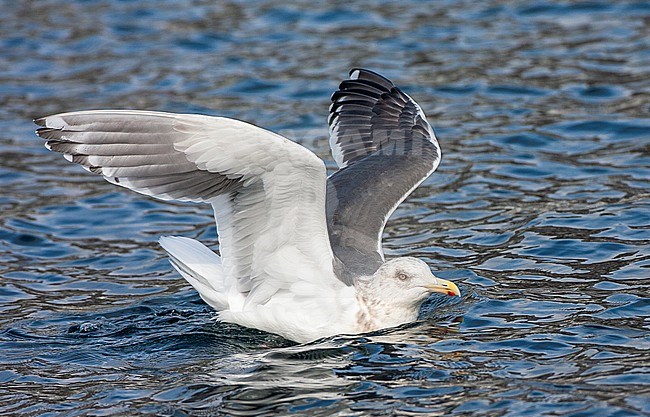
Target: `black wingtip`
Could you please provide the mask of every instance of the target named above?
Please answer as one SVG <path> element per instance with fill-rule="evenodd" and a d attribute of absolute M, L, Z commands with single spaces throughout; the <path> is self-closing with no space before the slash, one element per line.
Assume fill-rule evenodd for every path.
<path fill-rule="evenodd" d="M 36 130 L 35 129 L 35 134 L 40 137 L 44 139 L 47 139 L 43 136 L 46 134 L 45 130 L 49 129 L 47 128 L 40 128 Z M 38 124 L 37 122 L 36 124 Z"/>
<path fill-rule="evenodd" d="M 365 73 L 370 73 L 378 76 L 382 76 L 376 72 L 372 70 L 360 67 L 354 67 L 352 68 L 351 68 L 348 75 L 351 76 L 352 76 L 353 73 L 357 71 Z"/>
<path fill-rule="evenodd" d="M 349 72 L 348 75 L 350 79 L 357 79 L 362 76 L 365 75 L 373 75 L 382 78 L 386 79 L 385 78 L 376 72 L 365 68 L 357 67 L 352 67 Z M 359 73 L 357 74 L 355 76 L 355 73 Z"/>
<path fill-rule="evenodd" d="M 350 80 L 369 81 L 382 86 L 384 89 L 391 90 L 395 85 L 392 81 L 380 74 L 372 70 L 367 69 L 363 68 L 355 67 L 350 70 L 349 75 Z"/>
<path fill-rule="evenodd" d="M 40 137 L 47 140 L 52 139 L 54 138 L 53 133 L 54 132 L 59 132 L 62 130 L 60 129 L 44 127 L 36 130 L 35 133 Z"/>
<path fill-rule="evenodd" d="M 352 77 L 352 74 L 356 71 L 365 71 L 365 69 L 357 67 L 354 67 L 349 70 L 348 75 L 350 77 Z"/>

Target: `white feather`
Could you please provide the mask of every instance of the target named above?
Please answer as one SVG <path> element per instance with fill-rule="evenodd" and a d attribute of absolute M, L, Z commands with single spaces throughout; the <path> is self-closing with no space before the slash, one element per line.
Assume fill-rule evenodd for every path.
<path fill-rule="evenodd" d="M 192 239 L 181 237 L 160 237 L 159 242 L 163 248 L 171 257 L 171 263 L 174 267 L 199 293 L 204 300 L 215 309 L 223 309 L 228 308 L 228 301 L 225 295 L 226 291 L 223 271 L 221 260 L 218 255 L 201 243 Z"/>

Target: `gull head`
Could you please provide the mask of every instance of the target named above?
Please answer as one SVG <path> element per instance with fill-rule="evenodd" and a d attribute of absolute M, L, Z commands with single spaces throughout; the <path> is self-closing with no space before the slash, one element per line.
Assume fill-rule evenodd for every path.
<path fill-rule="evenodd" d="M 434 292 L 454 296 L 460 296 L 460 291 L 454 283 L 437 277 L 432 273 L 428 265 L 422 260 L 411 257 L 401 257 L 386 262 L 376 271 L 372 278 L 373 292 L 384 302 L 389 302 L 393 304 L 401 304 L 401 307 L 417 309 L 428 296 Z"/>

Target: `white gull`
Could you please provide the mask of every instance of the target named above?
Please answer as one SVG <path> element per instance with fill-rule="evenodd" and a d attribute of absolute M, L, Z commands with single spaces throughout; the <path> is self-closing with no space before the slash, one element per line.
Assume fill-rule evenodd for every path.
<path fill-rule="evenodd" d="M 395 326 L 416 320 L 422 303 L 433 292 L 461 296 L 457 285 L 434 276 L 424 261 L 408 256 L 385 261 L 381 241 L 385 223 L 398 205 L 438 167 L 441 154 L 437 140 L 420 106 L 385 77 L 366 69 L 353 69 L 332 96 L 329 120 L 331 149 L 339 170 L 327 178 L 324 162 L 304 147 L 281 136 L 242 121 L 222 117 L 129 110 L 101 110 L 70 112 L 39 118 L 37 134 L 46 140 L 47 148 L 116 184 L 155 198 L 212 204 L 217 223 L 220 256 L 196 240 L 182 237 L 161 237 L 160 242 L 177 270 L 219 314 L 220 320 L 271 332 L 300 343 L 338 334 L 356 334 Z"/>

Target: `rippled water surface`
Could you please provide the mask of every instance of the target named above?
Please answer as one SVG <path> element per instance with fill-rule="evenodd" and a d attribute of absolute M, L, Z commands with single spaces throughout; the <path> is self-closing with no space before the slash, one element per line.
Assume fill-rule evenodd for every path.
<path fill-rule="evenodd" d="M 116 415 L 349 415 L 650 416 L 650 47 L 650 4 L 639 1 L 546 2 L 498 1 L 301 2 L 282 6 L 273 2 L 0 0 L 0 414 L 29 416 Z M 45 150 L 33 134 L 32 117 L 58 112 L 94 108 L 132 108 L 225 115 L 250 121 L 295 139 L 329 161 L 326 120 L 330 94 L 353 65 L 369 67 L 389 76 L 420 102 L 436 131 L 445 154 L 438 170 L 394 214 L 384 236 L 388 254 L 420 256 L 442 277 L 460 283 L 463 299 L 433 297 L 424 305 L 420 322 L 380 334 L 338 338 L 297 346 L 280 337 L 213 321 L 214 313 L 171 268 L 156 241 L 159 235 L 184 235 L 218 246 L 209 207 L 151 200 L 111 185 Z"/>

